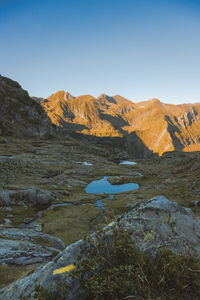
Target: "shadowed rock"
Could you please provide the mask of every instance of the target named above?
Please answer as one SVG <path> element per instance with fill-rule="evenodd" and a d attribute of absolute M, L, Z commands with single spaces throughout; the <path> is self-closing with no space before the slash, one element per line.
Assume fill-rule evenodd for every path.
<path fill-rule="evenodd" d="M 0 206 L 21 205 L 35 206 L 36 205 L 45 205 L 50 203 L 55 199 L 55 195 L 51 192 L 43 189 L 35 188 L 27 188 L 27 189 L 15 191 L 9 190 L 0 190 Z"/>

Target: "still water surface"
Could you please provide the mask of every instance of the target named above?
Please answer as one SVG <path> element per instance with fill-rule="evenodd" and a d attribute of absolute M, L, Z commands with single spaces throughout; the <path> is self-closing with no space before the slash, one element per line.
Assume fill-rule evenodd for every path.
<path fill-rule="evenodd" d="M 108 177 L 106 176 L 99 180 L 92 181 L 85 189 L 86 193 L 99 194 L 104 194 L 102 193 L 110 194 L 114 194 L 122 192 L 135 190 L 139 188 L 139 185 L 135 183 L 128 183 L 116 185 L 112 185 L 108 180 Z"/>

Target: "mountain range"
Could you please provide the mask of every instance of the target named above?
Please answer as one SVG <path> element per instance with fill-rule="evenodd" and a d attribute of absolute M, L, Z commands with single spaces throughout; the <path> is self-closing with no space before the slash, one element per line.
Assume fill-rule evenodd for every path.
<path fill-rule="evenodd" d="M 97 138 L 103 141 L 112 140 L 119 142 L 111 146 L 115 147 L 119 144 L 123 144 L 130 154 L 140 157 L 144 157 L 148 153 L 157 153 L 161 156 L 164 152 L 171 151 L 200 151 L 200 103 L 175 105 L 163 103 L 157 99 L 135 103 L 119 95 L 111 96 L 103 94 L 96 98 L 90 95 L 86 95 L 75 97 L 69 93 L 64 91 L 59 91 L 45 99 L 44 98 L 30 97 L 28 93 L 16 82 L 6 77 L 0 76 L 0 102 L 1 106 L 0 125 L 0 131 L 1 135 L 20 136 L 30 137 L 31 136 L 58 136 L 65 132 L 78 134 L 87 138 L 91 141 Z"/>
<path fill-rule="evenodd" d="M 148 149 L 160 155 L 167 151 L 179 150 L 188 151 L 200 150 L 200 103 L 192 104 L 173 105 L 163 103 L 157 99 L 153 99 L 137 103 L 134 103 L 121 96 L 117 95 L 111 97 L 102 93 L 98 98 L 88 95 L 75 97 L 64 91 L 59 91 L 46 99 L 41 99 L 40 104 L 44 109 L 53 124 L 63 127 L 67 127 L 83 134 L 101 137 L 125 137 L 129 136 L 133 133 L 141 140 Z"/>

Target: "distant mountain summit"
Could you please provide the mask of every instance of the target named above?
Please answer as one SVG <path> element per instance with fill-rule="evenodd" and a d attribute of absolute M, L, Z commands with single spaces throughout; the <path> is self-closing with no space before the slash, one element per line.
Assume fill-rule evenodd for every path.
<path fill-rule="evenodd" d="M 51 100 L 56 100 L 54 101 L 58 100 L 63 101 L 63 100 L 67 100 L 75 98 L 74 96 L 73 96 L 69 93 L 62 90 L 60 91 L 59 91 L 54 94 L 53 94 L 46 99 Z"/>
<path fill-rule="evenodd" d="M 98 98 L 88 95 L 74 97 L 64 91 L 60 91 L 45 99 L 40 102 L 46 112 L 53 123 L 59 126 L 65 127 L 70 126 L 76 131 L 87 135 L 91 135 L 101 137 L 129 137 L 134 132 L 149 149 L 156 153 L 162 154 L 167 151 L 178 150 L 191 151 L 196 150 L 200 150 L 200 103 L 176 105 L 162 103 L 159 99 L 154 99 L 137 103 L 134 103 L 119 95 L 109 96 L 105 94 L 101 94 Z M 72 124 L 77 125 L 73 127 Z"/>

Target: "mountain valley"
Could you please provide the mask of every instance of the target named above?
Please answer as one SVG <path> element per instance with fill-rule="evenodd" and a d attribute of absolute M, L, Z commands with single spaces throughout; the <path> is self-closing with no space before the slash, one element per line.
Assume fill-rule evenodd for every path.
<path fill-rule="evenodd" d="M 155 99 L 146 102 L 134 103 L 120 96 L 110 97 L 103 95 L 96 99 L 91 96 L 80 96 L 75 98 L 68 93 L 59 92 L 46 99 L 32 98 L 15 82 L 2 76 L 0 76 L 0 99 L 1 107 L 0 128 L 1 132 L 0 141 L 0 238 L 1 242 L 0 251 L 0 288 L 6 287 L 13 281 L 33 273 L 40 267 L 55 259 L 64 248 L 117 220 L 124 214 L 155 197 L 162 195 L 172 202 L 177 202 L 187 208 L 191 208 L 197 219 L 200 219 L 200 177 L 199 173 L 200 163 L 200 118 L 200 104 L 166 105 Z M 88 194 L 85 190 L 89 182 L 108 176 L 110 182 L 115 185 L 134 182 L 140 186 L 136 190 L 116 194 L 109 200 L 107 194 Z M 125 159 L 137 163 L 132 165 L 119 164 Z M 48 210 L 51 204 L 68 204 L 58 206 Z M 96 205 L 100 199 L 103 206 Z"/>

